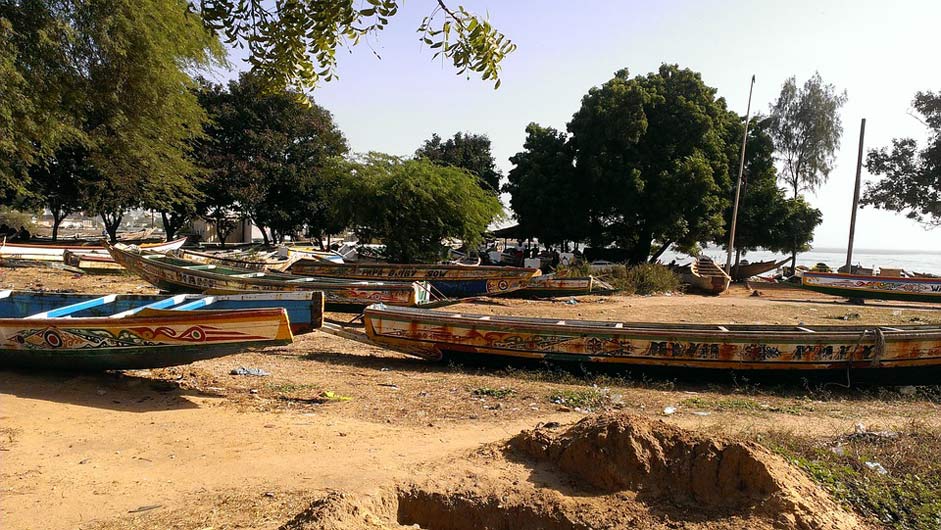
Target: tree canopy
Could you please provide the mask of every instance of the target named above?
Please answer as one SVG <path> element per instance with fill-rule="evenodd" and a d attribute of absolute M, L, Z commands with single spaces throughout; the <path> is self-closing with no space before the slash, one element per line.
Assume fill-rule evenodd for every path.
<path fill-rule="evenodd" d="M 757 115 L 749 128 L 735 242 L 735 251 L 743 253 L 761 248 L 776 252 L 805 251 L 813 237 L 813 231 L 822 219 L 822 214 L 800 198 L 787 198 L 784 191 L 777 184 L 777 172 L 774 159 L 774 144 L 769 132 L 770 119 Z M 742 123 L 730 129 L 730 145 L 743 134 Z M 733 209 L 731 201 L 725 211 L 726 227 L 731 225 Z M 738 159 L 730 157 L 732 176 L 738 173 Z M 715 242 L 726 248 L 728 242 L 726 238 L 720 238 Z"/>
<path fill-rule="evenodd" d="M 870 173 L 883 176 L 879 181 L 867 183 L 861 204 L 892 211 L 904 212 L 908 218 L 932 227 L 941 225 L 941 93 L 927 92 L 918 92 L 913 99 L 913 107 L 922 117 L 923 123 L 929 128 L 930 136 L 926 146 L 919 148 L 916 140 L 909 138 L 893 138 L 891 150 L 887 147 L 870 150 L 867 156 L 867 169 Z"/>
<path fill-rule="evenodd" d="M 843 129 L 839 111 L 847 100 L 846 91 L 841 93 L 831 84 L 825 83 L 819 73 L 815 73 L 802 87 L 797 87 L 796 78 L 792 76 L 786 80 L 777 99 L 771 106 L 769 131 L 783 166 L 781 177 L 796 197 L 802 189 L 812 191 L 827 179 L 835 161 L 835 152 L 839 147 Z"/>
<path fill-rule="evenodd" d="M 490 223 L 502 213 L 502 207 L 497 197 L 479 186 L 476 177 L 465 170 L 450 166 L 440 166 L 426 159 L 405 160 L 391 156 L 372 153 L 353 165 L 347 173 L 350 182 L 340 188 L 340 192 L 336 198 L 351 226 L 361 241 L 380 239 L 386 246 L 386 257 L 392 261 L 406 263 L 441 259 L 442 241 L 448 238 L 461 238 L 469 247 L 477 244 Z"/>
<path fill-rule="evenodd" d="M 632 263 L 647 261 L 654 240 L 667 244 L 674 242 L 682 247 L 709 240 L 723 231 L 723 214 L 731 184 L 727 154 L 726 130 L 735 115 L 727 110 L 724 100 L 716 97 L 716 90 L 704 84 L 698 72 L 664 64 L 657 72 L 631 78 L 626 69 L 618 71 L 610 81 L 589 91 L 569 125 L 579 179 L 589 191 L 590 223 L 589 238 L 593 245 L 602 245 L 611 241 L 628 250 Z"/>
<path fill-rule="evenodd" d="M 351 47 L 381 32 L 397 14 L 402 0 L 369 0 L 357 5 L 350 1 L 332 2 L 314 2 L 247 0 L 190 0 L 190 7 L 201 14 L 207 26 L 223 35 L 227 43 L 248 48 L 253 71 L 275 91 L 292 86 L 301 91 L 315 86 L 320 80 L 329 81 L 336 77 L 336 48 Z M 449 59 L 459 74 L 478 73 L 483 80 L 492 80 L 498 88 L 501 61 L 517 47 L 485 19 L 468 11 L 462 6 L 452 9 L 442 0 L 436 0 L 431 10 L 418 27 L 419 41 L 434 51 L 433 58 Z"/>
<path fill-rule="evenodd" d="M 312 102 L 308 105 L 302 104 L 291 91 L 270 92 L 254 74 L 243 74 L 238 81 L 231 81 L 227 87 L 207 85 L 200 91 L 200 100 L 213 120 L 207 127 L 207 138 L 197 146 L 197 156 L 209 172 L 203 192 L 206 198 L 201 211 L 222 224 L 232 212 L 240 212 L 260 227 L 270 229 L 272 237 L 276 242 L 285 235 L 299 233 L 305 225 L 319 236 L 327 226 L 328 195 L 334 186 L 332 181 L 327 182 L 322 170 L 332 158 L 345 155 L 348 151 L 347 142 L 328 111 Z"/>
<path fill-rule="evenodd" d="M 14 135 L 0 150 L 0 171 L 9 171 L 2 180 L 26 179 L 29 167 L 63 149 L 82 154 L 95 177 L 86 187 L 96 192 L 87 210 L 102 215 L 112 239 L 125 209 L 155 204 L 160 193 L 190 191 L 189 175 L 196 169 L 188 155 L 192 139 L 200 134 L 205 115 L 191 90 L 195 86 L 188 69 L 206 67 L 223 58 L 221 44 L 186 8 L 184 0 L 103 0 L 96 2 L 27 0 L 0 4 L 0 25 L 8 30 L 1 39 L 0 52 L 11 58 L 16 75 L 9 84 L 23 99 L 19 104 L 27 113 L 13 115 Z"/>
<path fill-rule="evenodd" d="M 487 135 L 457 132 L 453 137 L 443 141 L 439 135 L 435 134 L 416 151 L 415 156 L 419 158 L 426 158 L 440 165 L 452 166 L 465 169 L 479 178 L 483 187 L 495 193 L 499 193 L 502 174 L 497 168 L 491 149 L 491 142 Z"/>
<path fill-rule="evenodd" d="M 543 244 L 557 244 L 567 241 L 580 241 L 587 234 L 588 210 L 584 200 L 588 197 L 576 176 L 574 162 L 574 152 L 566 134 L 553 128 L 531 123 L 526 128 L 527 135 L 522 151 L 509 158 L 514 165 L 508 175 L 508 181 L 503 190 L 511 195 L 510 204 L 523 233 L 538 238 Z"/>

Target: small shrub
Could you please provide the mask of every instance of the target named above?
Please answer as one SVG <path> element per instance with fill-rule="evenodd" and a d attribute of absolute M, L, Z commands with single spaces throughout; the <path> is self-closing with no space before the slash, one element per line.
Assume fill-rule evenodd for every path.
<path fill-rule="evenodd" d="M 608 393 L 607 389 L 601 389 L 594 387 L 575 390 L 562 390 L 554 392 L 549 395 L 549 402 L 585 410 L 590 410 L 600 408 L 604 408 L 611 404 L 611 399 Z"/>
<path fill-rule="evenodd" d="M 678 291 L 681 283 L 678 276 L 666 266 L 659 264 L 640 264 L 630 267 L 623 265 L 617 265 L 604 269 L 600 275 L 624 294 L 633 294 L 646 295 Z"/>
<path fill-rule="evenodd" d="M 515 390 L 508 388 L 501 388 L 497 389 L 488 387 L 481 387 L 475 389 L 472 391 L 473 395 L 483 397 L 490 397 L 496 399 L 504 399 L 515 393 Z"/>

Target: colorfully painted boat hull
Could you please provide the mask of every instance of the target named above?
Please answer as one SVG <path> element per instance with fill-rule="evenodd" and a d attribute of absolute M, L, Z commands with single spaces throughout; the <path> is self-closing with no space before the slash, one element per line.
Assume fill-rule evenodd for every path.
<path fill-rule="evenodd" d="M 108 255 L 106 248 L 101 246 L 83 245 L 39 245 L 8 243 L 0 243 L 0 256 L 16 257 L 22 259 L 42 260 L 63 261 L 66 250 L 79 254 L 96 253 L 104 256 Z M 184 237 L 176 240 L 163 243 L 147 244 L 139 245 L 142 249 L 154 252 L 164 253 L 181 248 L 188 238 Z"/>
<path fill-rule="evenodd" d="M 165 291 L 216 294 L 235 294 L 249 292 L 292 291 L 323 291 L 327 305 L 340 310 L 357 309 L 376 302 L 390 305 L 411 306 L 430 303 L 432 299 L 427 286 L 413 282 L 386 282 L 344 281 L 298 277 L 293 275 L 221 268 L 213 265 L 204 265 L 162 255 L 141 254 L 108 245 L 108 249 L 116 261 L 149 283 Z"/>
<path fill-rule="evenodd" d="M 910 278 L 856 275 L 837 273 L 821 273 L 808 271 L 803 273 L 801 287 L 806 289 L 831 295 L 854 299 L 877 299 L 886 300 L 941 303 L 941 278 Z"/>
<path fill-rule="evenodd" d="M 255 271 L 267 271 L 282 272 L 294 262 L 294 258 L 282 259 L 260 258 L 250 259 L 252 258 L 243 259 L 188 250 L 181 249 L 170 253 L 173 255 L 182 259 L 188 260 L 203 264 L 211 264 L 220 265 L 226 267 L 232 267 Z"/>
<path fill-rule="evenodd" d="M 557 277 L 553 273 L 532 278 L 527 286 L 522 289 L 506 294 L 510 297 L 521 298 L 529 297 L 550 298 L 610 293 L 615 291 L 614 287 L 599 279 L 592 276 L 584 277 Z"/>
<path fill-rule="evenodd" d="M 530 279 L 539 274 L 539 269 L 489 266 L 467 266 L 448 264 L 439 265 L 429 264 L 346 263 L 342 264 L 330 263 L 308 259 L 300 259 L 287 269 L 293 274 L 326 278 L 338 278 L 354 280 L 415 281 L 428 281 L 437 294 L 447 298 L 464 298 L 487 295 L 496 295 L 518 290 L 527 286 Z"/>
<path fill-rule="evenodd" d="M 596 322 L 454 314 L 446 312 L 375 305 L 364 310 L 365 332 L 372 343 L 427 359 L 438 360 L 450 353 L 468 355 L 477 358 L 503 357 L 643 367 L 764 371 L 822 371 L 941 367 L 941 327 L 909 326 L 894 328 L 871 326 L 817 326 L 813 327 Z"/>
<path fill-rule="evenodd" d="M 0 319 L 0 367 L 67 370 L 120 370 L 167 367 L 231 354 L 254 348 L 288 344 L 293 341 L 286 310 L 278 309 L 262 309 L 182 312 L 162 310 L 146 310 L 126 318 L 93 317 L 77 318 Z"/>

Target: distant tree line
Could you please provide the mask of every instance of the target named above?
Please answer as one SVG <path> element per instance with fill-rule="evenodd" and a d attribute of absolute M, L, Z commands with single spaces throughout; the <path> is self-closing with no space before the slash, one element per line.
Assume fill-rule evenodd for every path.
<path fill-rule="evenodd" d="M 665 64 L 656 72 L 632 78 L 626 69 L 617 72 L 612 80 L 587 92 L 564 132 L 534 123 L 527 126 L 524 150 L 510 158 L 514 166 L 504 187 L 523 232 L 549 245 L 584 241 L 597 248 L 613 244 L 626 250 L 632 264 L 655 260 L 669 245 L 692 253 L 702 244 L 712 242 L 725 246 L 731 220 L 744 118 L 727 109 L 725 101 L 693 71 Z M 770 115 L 753 118 L 749 128 L 736 247 L 739 253 L 761 248 L 784 253 L 805 250 L 823 216 L 797 193 L 788 198 L 776 182 L 793 178 L 810 190 L 828 174 L 841 131 L 837 113 L 844 96 L 833 96 L 832 87 L 824 86 L 818 75 L 808 81 L 804 92 L 793 89 L 794 79 L 788 80 Z M 791 148 L 784 139 L 814 147 L 811 153 L 795 153 L 797 170 L 778 172 L 775 161 L 786 160 Z M 830 125 L 808 129 L 806 121 L 823 120 Z M 793 113 L 788 105 L 801 109 Z"/>
<path fill-rule="evenodd" d="M 159 212 L 171 237 L 196 216 L 210 219 L 223 239 L 240 217 L 253 220 L 270 243 L 292 236 L 322 237 L 349 228 L 364 238 L 383 239 L 393 259 L 414 260 L 434 257 L 442 240 L 457 237 L 473 245 L 502 210 L 497 193 L 508 193 L 514 214 L 525 233 L 555 247 L 575 242 L 624 248 L 632 263 L 654 260 L 669 246 L 692 251 L 707 243 L 726 244 L 744 122 L 695 71 L 668 64 L 647 75 L 631 76 L 626 69 L 587 93 L 564 131 L 531 123 L 526 129 L 526 140 L 505 179 L 497 167 L 488 137 L 463 131 L 446 138 L 434 133 L 409 159 L 378 154 L 354 155 L 329 112 L 290 86 L 305 86 L 332 76 L 332 52 L 344 27 L 323 25 L 303 36 L 288 27 L 255 36 L 249 6 L 165 0 L 103 0 L 96 2 L 20 0 L 0 3 L 0 197 L 5 207 L 49 208 L 56 237 L 62 218 L 79 211 L 100 216 L 113 239 L 127 211 L 138 207 Z M 736 251 L 746 252 L 759 248 L 794 253 L 806 249 L 822 216 L 800 196 L 817 188 L 830 174 L 842 133 L 839 111 L 847 98 L 816 74 L 801 85 L 789 78 L 767 114 L 750 120 Z M 902 212 L 929 225 L 941 219 L 941 180 L 938 176 L 939 95 L 924 91 L 915 96 L 914 108 L 933 135 L 924 148 L 909 138 L 869 152 L 868 170 L 885 178 L 869 184 L 862 203 Z M 439 21 L 422 23 L 430 47 L 452 38 L 462 43 L 446 52 L 456 66 L 495 80 L 500 60 L 513 46 L 474 41 L 499 34 L 489 26 L 474 32 L 468 12 L 434 8 Z M 378 20 L 377 32 L 396 11 L 397 1 L 381 0 L 356 11 L 351 18 L 312 6 L 273 12 L 271 17 L 326 22 L 339 16 L 360 30 L 357 21 Z M 254 70 L 223 86 L 205 81 L 202 74 L 226 62 L 220 36 L 250 41 Z M 325 74 L 291 74 L 298 64 L 285 49 L 263 57 L 264 42 L 283 42 L 324 53 L 315 62 L 329 67 Z M 442 24 L 460 19 L 469 25 L 449 37 Z M 501 52 L 484 62 L 475 62 L 473 55 L 499 48 Z"/>

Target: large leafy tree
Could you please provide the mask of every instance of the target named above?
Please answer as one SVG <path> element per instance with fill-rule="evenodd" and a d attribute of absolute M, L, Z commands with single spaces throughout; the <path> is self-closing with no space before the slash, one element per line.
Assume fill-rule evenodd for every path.
<path fill-rule="evenodd" d="M 729 167 L 727 156 L 726 129 L 735 117 L 695 71 L 664 64 L 657 72 L 631 78 L 627 69 L 618 71 L 610 81 L 589 91 L 569 124 L 579 177 L 591 196 L 589 238 L 594 246 L 613 241 L 629 251 L 629 260 L 636 263 L 647 261 L 654 239 L 665 245 L 676 242 L 680 247 L 689 247 L 700 241 L 708 241 L 723 231 L 723 214 L 730 188 Z"/>
<path fill-rule="evenodd" d="M 265 83 L 252 74 L 244 74 L 226 86 L 205 86 L 199 97 L 213 121 L 207 128 L 207 138 L 197 147 L 197 155 L 209 172 L 203 190 L 202 212 L 224 227 L 232 211 L 238 211 L 250 218 L 261 228 L 270 230 L 272 238 L 277 242 L 285 235 L 299 233 L 306 225 L 315 234 L 323 233 L 329 220 L 325 214 L 329 206 L 328 195 L 336 184 L 328 179 L 323 169 L 333 158 L 347 154 L 348 148 L 345 138 L 336 126 L 330 113 L 314 103 L 304 104 L 291 91 L 268 92 Z"/>
<path fill-rule="evenodd" d="M 846 92 L 840 92 L 831 84 L 825 83 L 818 72 L 799 87 L 794 76 L 786 80 L 776 101 L 770 106 L 769 131 L 774 142 L 776 152 L 782 164 L 781 178 L 793 193 L 793 198 L 797 198 L 801 190 L 814 191 L 828 178 L 835 161 L 835 152 L 839 147 L 843 129 L 839 112 L 847 99 Z M 796 265 L 796 249 L 792 254 L 792 268 Z M 795 241 L 793 246 L 798 249 L 799 243 Z"/>
<path fill-rule="evenodd" d="M 86 150 L 82 145 L 73 144 L 62 146 L 50 157 L 39 160 L 29 168 L 30 190 L 21 194 L 21 203 L 26 206 L 40 206 L 48 209 L 53 217 L 52 234 L 53 241 L 57 240 L 59 228 L 65 217 L 81 209 L 86 203 L 85 187 L 100 177 L 96 171 L 89 163 Z"/>
<path fill-rule="evenodd" d="M 749 128 L 735 242 L 736 264 L 742 254 L 761 248 L 778 252 L 806 251 L 815 229 L 821 220 L 821 213 L 799 198 L 787 198 L 784 190 L 779 188 L 774 157 L 774 145 L 769 132 L 770 122 L 767 118 L 757 116 Z M 729 146 L 737 151 L 743 128 L 741 124 L 730 129 Z M 730 156 L 731 174 L 738 175 L 738 158 Z M 730 227 L 733 210 L 731 202 L 725 212 L 726 225 Z M 722 238 L 716 242 L 727 247 L 727 239 Z"/>
<path fill-rule="evenodd" d="M 573 149 L 565 133 L 552 128 L 530 123 L 526 128 L 527 135 L 522 151 L 509 158 L 514 165 L 508 175 L 508 181 L 503 190 L 511 195 L 510 204 L 523 233 L 536 237 L 543 243 L 552 245 L 570 241 L 579 241 L 586 238 L 590 197 L 585 192 L 575 170 Z"/>
<path fill-rule="evenodd" d="M 348 170 L 348 182 L 336 198 L 337 203 L 361 240 L 379 239 L 386 245 L 386 255 L 391 261 L 404 263 L 435 260 L 441 258 L 442 242 L 447 238 L 457 238 L 472 246 L 480 241 L 489 223 L 502 213 L 502 207 L 496 196 L 480 187 L 475 176 L 460 168 L 438 165 L 426 159 L 406 160 L 379 154 L 371 154 Z"/>
<path fill-rule="evenodd" d="M 448 165 L 465 169 L 479 178 L 483 187 L 497 193 L 500 189 L 501 172 L 497 169 L 491 149 L 491 141 L 486 135 L 458 132 L 453 137 L 443 141 L 439 135 L 435 134 L 416 151 L 415 156 L 421 158 L 427 158 L 440 165 Z"/>
<path fill-rule="evenodd" d="M 196 171 L 188 155 L 192 139 L 199 134 L 206 116 L 190 89 L 195 85 L 188 69 L 207 66 L 223 57 L 221 44 L 186 7 L 184 0 L 103 0 L 91 2 L 68 0 L 45 2 L 28 0 L 0 3 L 0 19 L 8 20 L 14 55 L 14 67 L 28 88 L 26 105 L 31 109 L 30 121 L 42 123 L 61 118 L 63 126 L 32 140 L 40 145 L 35 154 L 55 153 L 60 145 L 78 143 L 84 150 L 85 163 L 94 170 L 95 179 L 85 187 L 91 200 L 85 210 L 101 215 L 113 240 L 125 210 L 155 203 L 159 194 L 185 192 L 192 187 L 188 177 Z M 29 157 L 19 156 L 8 166 L 31 166 Z"/>
<path fill-rule="evenodd" d="M 771 106 L 769 128 L 777 153 L 782 162 L 781 178 L 793 192 L 794 198 L 803 190 L 813 191 L 828 178 L 835 161 L 835 152 L 839 147 L 843 130 L 839 112 L 847 99 L 845 91 L 841 93 L 831 84 L 825 83 L 818 72 L 799 87 L 794 76 L 786 80 L 777 99 Z"/>
<path fill-rule="evenodd" d="M 402 0 L 330 1 L 201 0 L 190 2 L 191 9 L 200 13 L 206 24 L 223 35 L 228 43 L 249 48 L 249 60 L 254 72 L 275 92 L 291 86 L 302 91 L 313 87 L 321 80 L 329 81 L 336 77 L 336 48 L 351 47 L 380 33 L 397 13 Z M 431 1 L 432 9 L 418 27 L 420 41 L 434 51 L 433 58 L 449 59 L 460 74 L 478 73 L 483 80 L 492 80 L 498 88 L 501 61 L 517 47 L 485 19 L 459 6 L 453 9 L 442 0 Z"/>
<path fill-rule="evenodd" d="M 886 147 L 870 150 L 867 156 L 867 168 L 870 173 L 883 176 L 879 181 L 867 183 L 861 204 L 898 212 L 905 212 L 907 217 L 931 227 L 941 226 L 941 93 L 927 92 L 917 92 L 912 105 L 922 117 L 922 121 L 930 129 L 930 136 L 926 146 L 919 148 L 917 141 L 911 138 L 893 138 L 891 149 Z"/>

